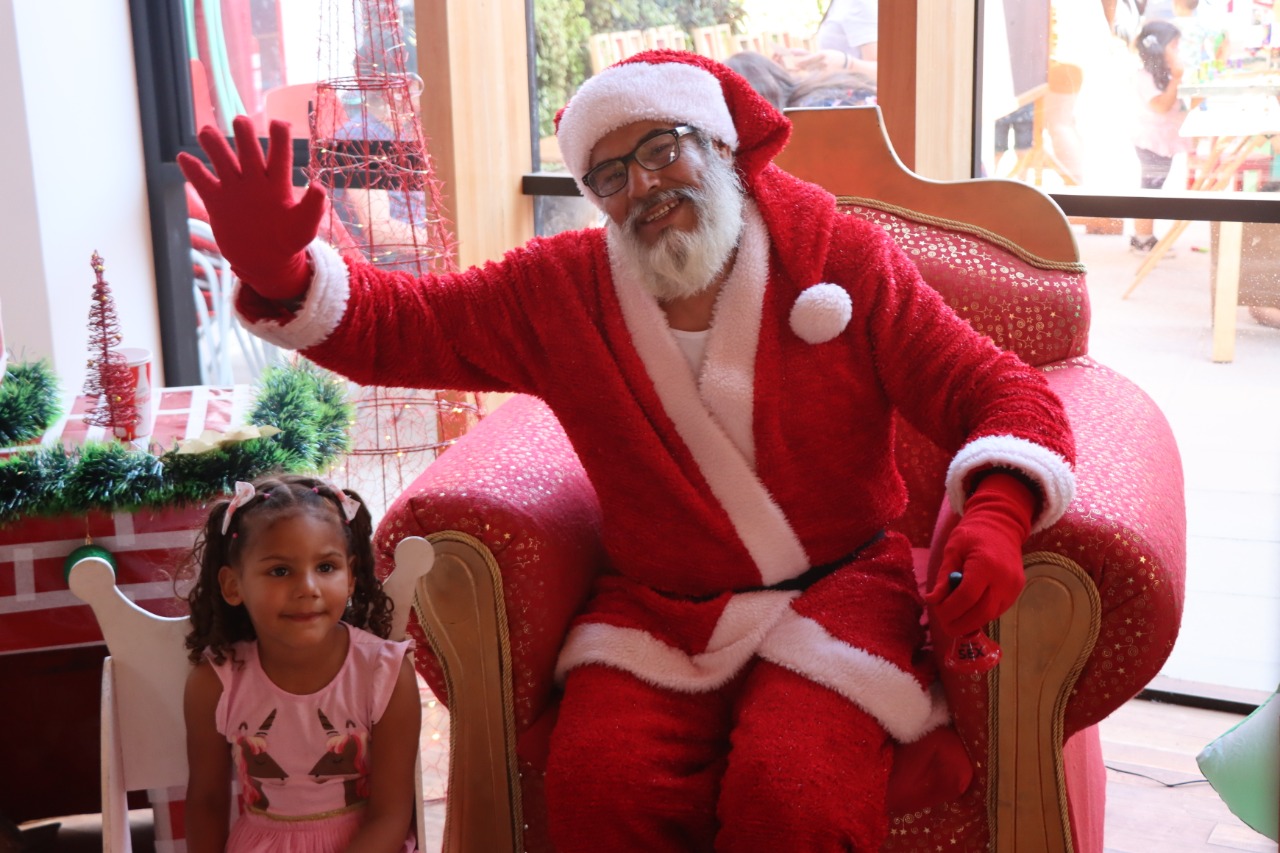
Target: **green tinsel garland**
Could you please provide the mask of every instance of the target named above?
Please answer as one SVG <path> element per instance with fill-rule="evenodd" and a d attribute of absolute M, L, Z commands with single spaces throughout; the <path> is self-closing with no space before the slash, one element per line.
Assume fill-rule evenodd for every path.
<path fill-rule="evenodd" d="M 50 364 L 44 360 L 34 362 L 10 364 L 0 385 L 0 447 L 16 445 L 38 438 L 61 413 L 58 382 Z"/>
<path fill-rule="evenodd" d="M 261 376 L 256 399 L 248 418 L 250 424 L 278 426 L 280 434 L 232 443 L 198 454 L 179 454 L 176 447 L 159 456 L 115 442 L 87 444 L 71 452 L 58 445 L 21 452 L 0 462 L 0 527 L 23 517 L 84 513 L 91 510 L 132 510 L 194 504 L 231 491 L 236 480 L 250 480 L 272 471 L 320 472 L 348 450 L 348 426 L 354 414 L 341 380 L 305 361 L 296 365 L 272 367 Z"/>

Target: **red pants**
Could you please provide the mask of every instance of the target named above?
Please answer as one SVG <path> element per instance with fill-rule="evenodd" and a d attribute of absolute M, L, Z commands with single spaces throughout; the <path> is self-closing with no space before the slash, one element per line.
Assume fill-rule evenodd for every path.
<path fill-rule="evenodd" d="M 730 684 L 713 693 L 676 693 L 657 688 L 623 671 L 593 664 L 570 672 L 547 759 L 546 788 L 552 841 L 558 853 L 714 851 L 721 853 L 879 851 L 888 831 L 885 791 L 892 760 L 891 743 L 881 726 L 869 715 L 830 690 L 769 662 L 757 661 Z"/>

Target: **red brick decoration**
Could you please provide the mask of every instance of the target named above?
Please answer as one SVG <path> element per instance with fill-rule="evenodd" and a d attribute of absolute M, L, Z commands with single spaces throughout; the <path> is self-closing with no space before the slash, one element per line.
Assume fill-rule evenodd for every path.
<path fill-rule="evenodd" d="M 102 638 L 91 610 L 71 593 L 64 578 L 64 558 L 89 538 L 116 556 L 119 588 L 137 605 L 163 616 L 182 615 L 185 607 L 175 592 L 174 575 L 207 511 L 201 506 L 113 513 L 105 512 L 25 519 L 0 529 L 0 654 L 21 653 L 102 643 Z M 252 399 L 251 387 L 217 388 L 198 386 L 166 389 L 160 391 L 151 441 L 152 452 L 163 452 L 207 429 L 225 431 L 243 423 Z M 59 442 L 72 448 L 86 441 L 107 439 L 103 427 L 85 426 L 80 417 L 91 401 L 79 396 L 63 419 L 51 426 L 39 443 L 47 445 Z M 0 448 L 0 456 L 9 456 L 22 448 Z"/>

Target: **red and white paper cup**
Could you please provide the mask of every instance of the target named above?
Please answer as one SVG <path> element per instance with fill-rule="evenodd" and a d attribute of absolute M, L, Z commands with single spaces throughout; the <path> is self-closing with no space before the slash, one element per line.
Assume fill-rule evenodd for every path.
<path fill-rule="evenodd" d="M 153 425 L 152 386 L 152 352 L 147 348 L 120 348 L 119 353 L 125 357 L 133 383 L 135 403 L 138 416 L 137 422 L 133 428 L 120 437 L 128 441 L 151 435 Z"/>

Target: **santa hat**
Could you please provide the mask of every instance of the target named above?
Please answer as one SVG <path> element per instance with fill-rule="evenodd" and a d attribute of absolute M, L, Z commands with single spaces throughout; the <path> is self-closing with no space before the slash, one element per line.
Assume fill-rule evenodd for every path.
<path fill-rule="evenodd" d="M 634 122 L 648 120 L 686 124 L 729 146 L 735 153 L 735 166 L 748 187 L 785 144 L 790 135 L 791 123 L 734 71 L 723 64 L 699 55 L 675 50 L 651 50 L 634 55 L 589 78 L 556 117 L 557 137 L 563 159 L 583 195 L 599 205 L 600 200 L 582 183 L 594 145 L 607 133 Z"/>

